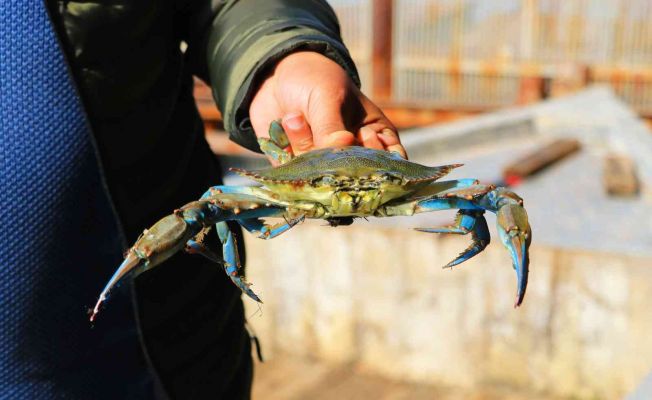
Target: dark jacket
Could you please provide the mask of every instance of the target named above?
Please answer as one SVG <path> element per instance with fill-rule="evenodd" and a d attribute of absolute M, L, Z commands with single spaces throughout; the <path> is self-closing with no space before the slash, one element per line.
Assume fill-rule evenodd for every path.
<path fill-rule="evenodd" d="M 208 186 L 220 183 L 219 168 L 203 137 L 203 126 L 193 100 L 193 74 L 210 83 L 232 139 L 251 149 L 258 149 L 248 117 L 248 105 L 259 81 L 279 57 L 298 49 L 308 49 L 320 52 L 337 61 L 357 79 L 354 66 L 340 38 L 336 16 L 324 0 L 165 1 L 143 0 L 109 0 L 100 2 L 48 0 L 51 18 L 57 30 L 88 115 L 111 199 L 124 233 L 123 245 L 134 242 L 141 230 L 179 206 L 197 198 Z M 248 398 L 252 374 L 249 338 L 244 328 L 244 313 L 239 291 L 231 284 L 219 265 L 211 264 L 198 257 L 180 254 L 150 272 L 140 275 L 134 282 L 135 309 L 141 340 L 147 359 L 160 388 L 172 398 Z M 187 51 L 181 51 L 181 42 L 187 43 Z M 107 279 L 113 271 L 105 271 Z"/>

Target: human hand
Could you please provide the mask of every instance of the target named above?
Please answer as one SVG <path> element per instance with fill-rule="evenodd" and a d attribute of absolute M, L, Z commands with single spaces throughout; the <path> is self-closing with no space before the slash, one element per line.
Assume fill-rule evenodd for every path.
<path fill-rule="evenodd" d="M 305 51 L 290 54 L 278 62 L 270 76 L 263 82 L 253 99 L 249 109 L 250 119 L 257 137 L 268 137 L 268 129 L 271 121 L 282 117 L 282 125 L 289 138 L 291 153 L 298 155 L 319 148 L 339 146 L 360 145 L 371 148 L 396 152 L 407 159 L 406 151 L 402 146 L 396 129 L 379 108 L 358 89 L 344 69 L 335 62 L 318 53 Z"/>

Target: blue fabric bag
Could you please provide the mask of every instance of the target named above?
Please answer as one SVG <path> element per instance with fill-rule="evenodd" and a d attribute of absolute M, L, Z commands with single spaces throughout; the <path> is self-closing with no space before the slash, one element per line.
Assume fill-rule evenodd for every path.
<path fill-rule="evenodd" d="M 44 4 L 38 0 L 3 0 L 0 6 L 0 279 L 0 399 L 35 399 L 65 398 L 94 399 L 143 399 L 152 397 L 151 381 L 139 343 L 129 293 L 114 296 L 112 304 L 94 328 L 89 324 L 84 306 L 92 306 L 98 292 L 119 262 L 122 245 L 120 230 L 104 186 L 88 124 Z M 127 291 L 128 284 L 118 290 Z"/>

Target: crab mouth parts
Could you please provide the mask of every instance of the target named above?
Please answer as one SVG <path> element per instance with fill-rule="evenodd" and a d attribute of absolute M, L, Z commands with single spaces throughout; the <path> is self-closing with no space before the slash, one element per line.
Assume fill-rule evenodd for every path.
<path fill-rule="evenodd" d="M 380 205 L 381 195 L 380 191 L 375 188 L 367 190 L 350 190 L 352 189 L 336 191 L 333 196 L 331 205 L 332 213 L 335 217 L 346 217 L 360 215 L 365 215 L 373 212 Z"/>

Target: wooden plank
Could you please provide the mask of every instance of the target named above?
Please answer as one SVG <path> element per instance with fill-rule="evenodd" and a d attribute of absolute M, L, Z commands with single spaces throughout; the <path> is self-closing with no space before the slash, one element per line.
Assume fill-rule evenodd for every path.
<path fill-rule="evenodd" d="M 535 150 L 505 167 L 503 171 L 503 178 L 506 184 L 512 186 L 518 184 L 529 176 L 542 170 L 578 151 L 581 147 L 579 141 L 572 139 L 558 139 L 553 142 Z"/>
<path fill-rule="evenodd" d="M 639 193 L 640 185 L 636 172 L 635 164 L 631 158 L 623 155 L 610 154 L 604 157 L 603 174 L 603 183 L 606 191 L 609 195 L 616 196 L 635 196 Z"/>

